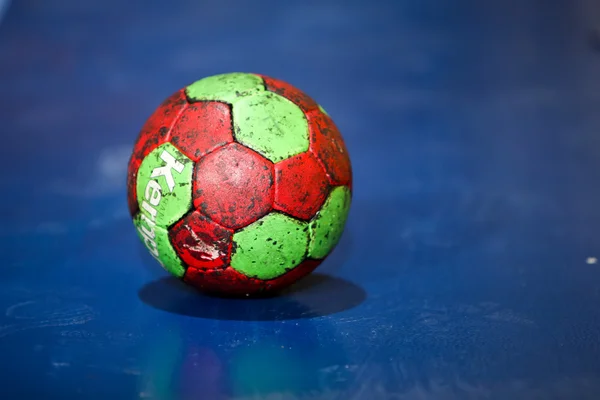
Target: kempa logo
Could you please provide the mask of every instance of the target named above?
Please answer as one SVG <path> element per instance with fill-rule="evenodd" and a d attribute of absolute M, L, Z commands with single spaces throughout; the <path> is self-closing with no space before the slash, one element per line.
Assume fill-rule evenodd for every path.
<path fill-rule="evenodd" d="M 144 243 L 154 257 L 160 262 L 155 230 L 156 224 L 157 209 L 162 199 L 164 193 L 163 190 L 167 189 L 170 194 L 175 187 L 175 182 L 173 176 L 173 171 L 181 174 L 184 168 L 184 164 L 175 159 L 175 157 L 164 149 L 160 155 L 160 159 L 164 162 L 163 166 L 153 169 L 151 176 L 154 180 L 149 180 L 145 188 L 144 194 L 144 198 L 141 204 L 141 210 L 140 217 L 142 223 L 139 224 L 138 230 L 144 239 Z M 166 188 L 158 183 L 158 178 L 163 177 L 163 185 L 166 184 Z"/>

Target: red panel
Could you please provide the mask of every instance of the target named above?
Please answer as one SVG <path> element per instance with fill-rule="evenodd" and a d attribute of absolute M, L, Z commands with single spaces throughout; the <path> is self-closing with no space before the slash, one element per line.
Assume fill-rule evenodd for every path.
<path fill-rule="evenodd" d="M 231 123 L 231 114 L 230 107 L 224 103 L 216 102 L 196 102 L 188 106 L 183 112 L 173 128 L 170 141 L 189 158 L 197 162 L 201 157 L 220 146 L 233 142 L 233 133 Z"/>
<path fill-rule="evenodd" d="M 188 268 L 184 277 L 184 281 L 193 286 L 206 292 L 220 294 L 238 296 L 264 294 L 277 291 L 289 286 L 307 275 L 316 269 L 323 260 L 306 260 L 296 267 L 280 277 L 270 280 L 261 280 L 247 277 L 228 266 L 225 270 L 201 270 L 193 268 Z"/>
<path fill-rule="evenodd" d="M 195 166 L 193 182 L 193 205 L 214 221 L 228 228 L 237 229 L 255 221 L 269 212 L 272 206 L 274 189 L 273 180 L 273 164 L 262 156 L 246 147 L 237 143 L 231 143 L 202 158 Z"/>
<path fill-rule="evenodd" d="M 307 220 L 311 218 L 320 208 L 328 195 L 329 189 L 327 176 L 322 166 L 312 153 L 303 153 L 275 164 L 275 175 L 276 179 L 274 208 L 297 218 Z"/>
<path fill-rule="evenodd" d="M 148 119 L 143 126 L 135 144 L 131 158 L 128 167 L 127 180 L 129 209 L 132 216 L 138 211 L 137 195 L 135 185 L 138 169 L 143 159 L 154 149 L 169 140 L 170 132 L 177 119 L 188 103 L 185 94 L 184 89 L 178 91 L 166 99 L 154 112 Z"/>
<path fill-rule="evenodd" d="M 306 114 L 309 126 L 310 136 L 310 149 L 318 158 L 322 163 L 329 176 L 331 185 L 346 185 L 351 186 L 352 176 L 351 165 L 349 155 L 342 137 L 334 122 L 325 114 L 318 110 L 314 110 Z"/>
<path fill-rule="evenodd" d="M 261 75 L 265 83 L 267 90 L 274 92 L 288 99 L 300 107 L 305 112 L 315 109 L 319 109 L 317 103 L 309 96 L 297 88 L 283 81 Z"/>
<path fill-rule="evenodd" d="M 229 264 L 232 241 L 233 231 L 222 227 L 196 211 L 186 216 L 169 230 L 169 236 L 172 244 L 177 253 L 188 266 L 201 269 L 214 268 L 222 267 Z"/>

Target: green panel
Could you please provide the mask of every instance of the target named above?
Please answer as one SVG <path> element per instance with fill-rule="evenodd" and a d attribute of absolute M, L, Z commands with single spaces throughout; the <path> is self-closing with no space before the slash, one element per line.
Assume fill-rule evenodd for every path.
<path fill-rule="evenodd" d="M 308 150 L 309 142 L 308 123 L 302 110 L 289 100 L 275 93 L 267 92 L 262 93 L 241 99 L 233 105 L 234 134 L 237 141 L 253 149 L 275 163 Z"/>
<path fill-rule="evenodd" d="M 343 232 L 349 211 L 351 202 L 351 197 L 350 190 L 345 186 L 338 186 L 333 189 L 325 203 L 314 219 L 310 224 L 310 239 L 309 252 L 308 256 L 311 258 L 320 259 L 324 258 L 331 252 L 338 242 Z"/>
<path fill-rule="evenodd" d="M 191 208 L 192 198 L 192 178 L 193 162 L 180 152 L 169 142 L 160 146 L 153 151 L 142 161 L 137 178 L 137 194 L 140 210 L 148 215 L 157 226 L 167 228 L 178 220 Z"/>
<path fill-rule="evenodd" d="M 279 213 L 273 212 L 252 224 L 235 233 L 233 238 L 234 244 L 234 251 L 232 255 L 231 267 L 248 276 L 266 280 L 275 278 L 283 274 L 288 270 L 296 266 L 304 260 L 308 243 L 308 224 Z"/>
<path fill-rule="evenodd" d="M 171 245 L 167 230 L 155 225 L 148 214 L 142 211 L 135 216 L 134 221 L 138 235 L 150 253 L 161 265 L 168 272 L 177 277 L 182 278 L 185 271 L 180 259 Z"/>
<path fill-rule="evenodd" d="M 232 104 L 238 100 L 246 96 L 251 96 L 254 94 L 265 90 L 263 79 L 256 75 L 245 73 L 229 73 L 207 77 L 193 83 L 186 88 L 186 94 L 191 101 L 220 101 Z"/>

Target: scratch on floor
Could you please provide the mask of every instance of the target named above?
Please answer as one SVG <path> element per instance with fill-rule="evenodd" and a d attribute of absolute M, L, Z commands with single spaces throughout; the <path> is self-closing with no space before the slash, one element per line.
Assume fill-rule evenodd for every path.
<path fill-rule="evenodd" d="M 38 304 L 34 301 L 29 301 L 16 304 L 7 308 L 6 314 L 14 319 L 24 321 L 0 326 L 0 338 L 5 337 L 20 332 L 39 328 L 78 325 L 84 324 L 93 319 L 95 315 L 91 307 L 84 305 L 79 305 L 68 307 L 61 307 L 58 309 L 49 309 L 37 316 L 21 315 L 15 315 L 15 310 L 18 310 L 29 305 Z"/>

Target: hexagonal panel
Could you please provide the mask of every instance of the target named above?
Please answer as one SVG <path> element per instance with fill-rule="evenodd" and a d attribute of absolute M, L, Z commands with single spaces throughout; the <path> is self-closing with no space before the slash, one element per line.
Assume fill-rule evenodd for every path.
<path fill-rule="evenodd" d="M 197 161 L 203 156 L 217 148 L 233 141 L 233 132 L 231 124 L 231 117 L 230 106 L 224 103 L 216 102 L 198 102 L 190 105 L 183 111 L 178 120 L 171 131 L 170 140 L 181 152 L 193 161 Z"/>
<path fill-rule="evenodd" d="M 231 267 L 237 271 L 247 276 L 265 280 L 275 278 L 282 275 L 303 261 L 307 250 L 308 240 L 308 224 L 277 212 L 272 212 L 261 219 L 235 233 L 233 239 L 234 243 L 231 260 Z"/>
<path fill-rule="evenodd" d="M 265 288 L 267 290 L 276 290 L 284 288 L 291 285 L 307 275 L 313 272 L 322 262 L 322 260 L 306 259 L 295 267 L 283 275 L 268 281 Z"/>
<path fill-rule="evenodd" d="M 188 266 L 201 269 L 216 268 L 223 267 L 229 263 L 230 250 L 233 231 L 225 228 L 212 221 L 198 211 L 194 211 L 183 218 L 170 229 L 169 233 L 172 245 L 178 254 Z"/>
<path fill-rule="evenodd" d="M 144 158 L 153 150 L 160 145 L 168 141 L 171 129 L 188 103 L 184 91 L 180 90 L 167 98 L 154 112 L 148 119 L 143 126 L 136 141 L 128 166 L 127 176 L 128 198 L 129 211 L 132 217 L 136 214 L 139 209 L 137 198 L 137 191 L 135 185 L 139 168 Z"/>
<path fill-rule="evenodd" d="M 185 269 L 180 259 L 171 245 L 167 230 L 156 225 L 150 216 L 143 212 L 139 212 L 134 218 L 134 223 L 136 227 L 138 235 L 150 253 L 161 265 L 164 269 L 173 275 L 182 278 L 185 272 Z"/>
<path fill-rule="evenodd" d="M 158 226 L 166 228 L 175 222 L 190 210 L 192 194 L 192 178 L 193 162 L 171 144 L 165 143 L 149 153 L 140 166 L 137 178 L 137 195 L 140 207 L 140 212 L 146 215 Z"/>
<path fill-rule="evenodd" d="M 265 83 L 267 90 L 278 94 L 290 100 L 305 112 L 318 108 L 317 103 L 308 95 L 299 89 L 286 82 L 273 78 L 261 75 Z"/>
<path fill-rule="evenodd" d="M 307 151 L 309 147 L 309 140 L 307 120 L 302 110 L 289 100 L 275 93 L 263 92 L 255 95 L 242 98 L 233 105 L 234 136 L 236 140 L 258 152 L 274 163 Z"/>
<path fill-rule="evenodd" d="M 269 212 L 272 206 L 274 188 L 273 181 L 273 164 L 257 153 L 237 143 L 232 143 L 221 148 L 204 157 L 196 164 L 193 181 L 193 205 L 212 220 L 225 227 L 235 229 L 242 227 L 256 220 Z"/>
<path fill-rule="evenodd" d="M 191 102 L 200 101 L 220 101 L 232 104 L 243 98 L 265 90 L 262 78 L 254 74 L 244 73 L 229 73 L 211 76 L 204 78 L 193 83 L 186 88 L 186 94 Z"/>
<path fill-rule="evenodd" d="M 318 267 L 322 260 L 305 260 L 297 266 L 280 276 L 269 280 L 264 280 L 251 278 L 239 272 L 232 268 L 205 270 L 188 267 L 183 279 L 188 283 L 204 291 L 209 292 L 239 296 L 248 296 L 276 291 L 287 287 L 291 285 L 312 272 Z"/>
<path fill-rule="evenodd" d="M 339 241 L 343 232 L 349 211 L 351 202 L 351 196 L 349 188 L 344 185 L 333 188 L 325 203 L 321 209 L 310 224 L 310 240 L 308 256 L 312 258 L 319 259 L 325 258 L 333 249 Z"/>
<path fill-rule="evenodd" d="M 352 176 L 351 164 L 348 152 L 342 137 L 339 131 L 331 118 L 319 110 L 314 110 L 306 114 L 310 132 L 310 146 L 311 150 L 319 159 L 323 164 L 329 176 L 331 185 L 347 185 L 351 186 Z"/>
<path fill-rule="evenodd" d="M 312 153 L 306 152 L 275 164 L 275 195 L 274 208 L 297 218 L 307 220 L 311 218 L 319 210 L 329 193 L 328 178 L 322 166 Z"/>

